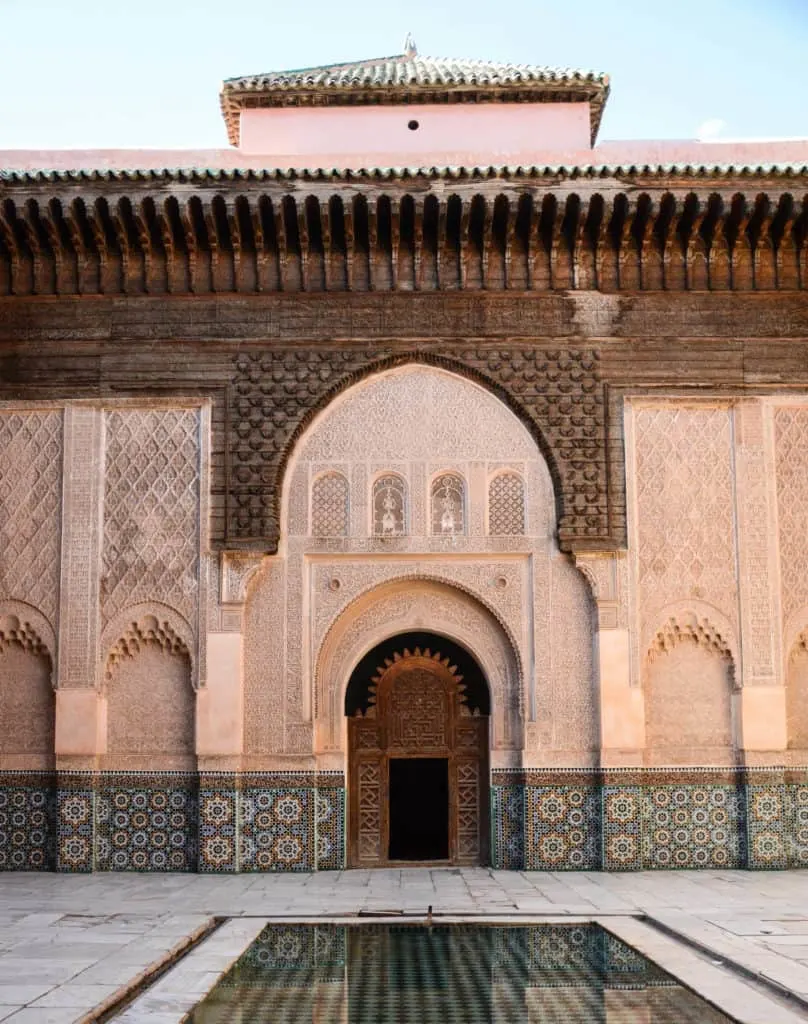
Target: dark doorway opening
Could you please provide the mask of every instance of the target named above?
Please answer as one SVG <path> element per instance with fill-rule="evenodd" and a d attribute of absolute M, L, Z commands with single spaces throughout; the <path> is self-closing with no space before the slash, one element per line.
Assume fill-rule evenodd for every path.
<path fill-rule="evenodd" d="M 389 762 L 389 859 L 421 861 L 447 860 L 449 856 L 449 787 L 447 758 L 391 758 Z"/>

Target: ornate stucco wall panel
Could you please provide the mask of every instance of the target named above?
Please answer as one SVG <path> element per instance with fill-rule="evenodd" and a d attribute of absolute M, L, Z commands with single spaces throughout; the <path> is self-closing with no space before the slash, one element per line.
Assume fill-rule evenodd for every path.
<path fill-rule="evenodd" d="M 286 574 L 283 560 L 276 557 L 265 561 L 252 580 L 244 612 L 244 742 L 245 764 L 254 767 L 276 767 L 286 752 L 285 729 L 286 714 L 285 685 L 286 661 Z"/>
<path fill-rule="evenodd" d="M 58 617 L 60 570 L 63 439 L 63 410 L 44 407 L 33 409 L 0 408 L 0 600 L 15 600 L 25 602 L 40 611 L 55 628 Z"/>
<path fill-rule="evenodd" d="M 633 407 L 634 543 L 642 645 L 646 648 L 660 625 L 660 616 L 667 605 L 691 599 L 715 606 L 737 628 L 736 540 L 734 506 L 732 411 L 728 404 L 690 404 L 680 401 L 652 403 L 638 402 Z"/>
<path fill-rule="evenodd" d="M 286 474 L 283 505 L 288 526 L 279 559 L 285 581 L 286 631 L 285 635 L 286 717 L 284 750 L 304 754 L 307 728 L 314 724 L 317 750 L 341 756 L 341 707 L 321 703 L 346 683 L 352 665 L 337 659 L 343 678 L 324 678 L 322 665 L 335 665 L 335 654 L 325 655 L 350 617 L 367 616 L 377 643 L 399 628 L 434 628 L 430 615 L 447 618 L 430 586 L 445 587 L 442 593 L 479 603 L 508 639 L 516 667 L 498 661 L 512 690 L 499 690 L 504 715 L 495 726 L 496 745 L 507 751 L 519 746 L 514 737 L 536 713 L 534 661 L 541 659 L 543 684 L 549 685 L 554 655 L 568 676 L 565 686 L 576 693 L 592 690 L 591 617 L 584 610 L 586 585 L 554 545 L 556 497 L 547 464 L 527 428 L 497 396 L 462 375 L 418 362 L 368 376 L 337 396 L 313 421 L 298 443 Z M 576 748 L 586 764 L 591 763 L 591 741 L 574 733 L 591 729 L 591 694 L 567 701 L 567 711 L 576 724 L 542 736 L 535 757 L 552 760 L 557 745 Z M 312 528 L 314 502 L 322 504 L 321 483 L 332 473 L 348 483 L 347 497 L 339 493 L 340 510 L 347 504 L 350 525 L 346 536 L 323 537 Z M 435 486 L 450 473 L 456 499 L 457 527 L 443 529 L 445 488 L 436 496 Z M 390 585 L 426 595 L 423 609 L 401 594 L 390 600 L 386 626 L 376 602 Z M 500 499 L 499 535 L 489 531 L 491 481 L 506 480 Z M 586 654 L 576 660 L 568 653 L 582 635 Z M 565 702 L 559 693 L 546 698 L 544 707 Z M 534 560 L 544 564 L 543 572 L 534 572 Z M 554 620 L 552 607 L 556 597 L 559 611 Z"/>
<path fill-rule="evenodd" d="M 389 582 L 372 589 L 347 606 L 334 621 L 319 650 L 315 669 L 316 689 L 315 742 L 321 763 L 331 766 L 344 764 L 346 728 L 344 713 L 344 694 L 351 671 L 366 652 L 390 636 L 414 630 L 428 630 L 447 636 L 467 649 L 476 657 L 489 683 L 492 701 L 492 759 L 505 767 L 520 759 L 524 710 L 521 694 L 523 683 L 519 654 L 495 616 L 479 601 L 455 585 L 425 579 L 413 580 L 402 579 Z"/>
<path fill-rule="evenodd" d="M 629 401 L 626 406 L 631 576 L 628 617 L 633 631 L 632 660 L 643 687 L 645 707 L 645 761 L 651 764 L 731 764 L 739 727 L 731 717 L 738 714 L 732 688 L 742 683 L 743 665 L 739 641 L 739 612 L 736 460 L 733 409 L 729 403 L 664 399 Z M 681 717 L 680 742 L 674 740 Z"/>
<path fill-rule="evenodd" d="M 106 439 L 102 613 L 105 624 L 125 606 L 153 598 L 164 601 L 192 622 L 196 608 L 199 559 L 199 456 L 199 411 L 191 409 L 117 409 L 106 412 Z"/>
<path fill-rule="evenodd" d="M 733 700 L 732 665 L 728 651 L 713 637 L 679 634 L 664 649 L 655 649 L 646 670 L 645 689 L 646 732 L 647 741 L 646 763 L 650 765 L 685 765 L 730 766 L 736 763 Z"/>
<path fill-rule="evenodd" d="M 206 558 L 209 475 L 209 410 L 205 406 L 186 407 L 163 404 L 151 408 L 129 404 L 107 409 L 104 415 L 104 483 L 100 605 L 104 644 L 102 659 L 106 663 L 109 648 L 120 640 L 112 624 L 126 623 L 153 603 L 158 617 L 162 608 L 170 609 L 166 624 L 187 637 L 195 685 L 204 683 L 205 644 L 200 642 L 208 619 L 207 593 L 208 575 Z"/>
<path fill-rule="evenodd" d="M 0 704 L 3 727 L 0 731 L 0 769 L 42 770 L 52 768 L 54 763 L 55 698 L 52 683 L 52 663 L 48 652 L 37 638 L 15 630 L 12 638 L 4 631 L 0 619 Z"/>
<path fill-rule="evenodd" d="M 497 413 L 494 389 L 521 413 L 526 427 L 516 451 L 500 456 L 508 459 L 525 450 L 532 432 L 551 463 L 563 496 L 564 520 L 559 526 L 562 539 L 593 539 L 608 534 L 608 491 L 604 446 L 605 401 L 597 349 L 537 349 L 533 346 L 519 346 L 511 350 L 447 349 L 440 356 L 379 350 L 243 352 L 236 359 L 230 435 L 232 466 L 228 538 L 247 545 L 263 538 L 273 547 L 281 536 L 280 479 L 288 480 L 287 461 L 301 458 L 299 433 L 325 416 L 330 425 L 317 431 L 321 448 L 312 447 L 301 453 L 305 461 L 322 461 L 322 449 L 335 456 L 334 438 L 343 436 L 345 423 L 362 423 L 356 437 L 374 438 L 374 458 L 395 461 L 399 447 L 393 421 L 403 432 L 414 431 L 421 440 L 410 456 L 421 463 L 434 458 L 441 449 L 451 458 L 476 461 L 489 435 L 485 416 L 472 413 L 491 414 L 495 426 L 509 410 L 503 402 Z M 452 372 L 419 378 L 427 389 L 419 402 L 401 405 L 396 375 L 382 372 L 393 366 L 415 362 L 437 364 Z M 489 386 L 474 388 L 479 400 L 468 405 L 468 394 L 449 382 L 456 373 Z M 368 391 L 350 386 L 375 372 L 383 384 Z"/>
<path fill-rule="evenodd" d="M 784 644 L 784 655 L 788 657 L 798 637 L 808 625 L 808 575 L 805 570 L 808 553 L 808 436 L 808 406 L 802 404 L 784 405 L 774 409 L 777 509 Z"/>
<path fill-rule="evenodd" d="M 593 662 L 594 652 L 593 641 L 596 625 L 594 603 L 587 583 L 578 569 L 563 556 L 557 555 L 551 562 L 550 616 L 549 630 L 542 639 L 551 651 L 549 682 L 546 692 L 549 701 L 552 726 L 552 763 L 581 767 L 592 766 L 597 763 L 600 733 L 599 727 L 597 687 Z M 536 594 L 536 603 L 546 599 L 545 594 Z M 543 751 L 535 751 L 534 755 L 544 762 Z"/>
<path fill-rule="evenodd" d="M 107 707 L 107 748 L 102 765 L 107 770 L 188 770 L 196 765 L 194 737 L 195 695 L 191 682 L 191 664 L 188 656 L 174 640 L 139 636 L 131 640 L 132 649 L 111 668 L 106 687 Z"/>

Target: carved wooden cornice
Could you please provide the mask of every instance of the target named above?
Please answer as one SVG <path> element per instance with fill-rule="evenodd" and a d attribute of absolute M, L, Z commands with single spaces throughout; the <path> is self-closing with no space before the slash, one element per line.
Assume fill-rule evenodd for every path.
<path fill-rule="evenodd" d="M 427 177 L 376 182 L 346 173 L 340 181 L 238 172 L 166 180 L 149 172 L 128 179 L 122 172 L 94 179 L 86 175 L 11 174 L 0 178 L 0 296 L 63 295 L 248 294 L 282 292 L 453 291 L 794 291 L 808 288 L 808 178 L 795 170 L 751 179 L 739 173 L 695 184 L 694 179 L 637 175 L 636 179 L 495 177 L 454 180 Z"/>

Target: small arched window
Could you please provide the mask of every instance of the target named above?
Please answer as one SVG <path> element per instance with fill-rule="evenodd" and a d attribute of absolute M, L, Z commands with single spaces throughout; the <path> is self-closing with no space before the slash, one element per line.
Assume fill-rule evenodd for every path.
<path fill-rule="evenodd" d="M 348 532 L 348 504 L 349 494 L 348 481 L 341 472 L 328 472 L 317 478 L 312 486 L 311 499 L 311 534 L 316 537 L 339 537 L 346 536 Z"/>
<path fill-rule="evenodd" d="M 443 473 L 433 480 L 431 490 L 431 513 L 432 535 L 452 536 L 465 533 L 466 523 L 466 509 L 465 486 L 462 476 L 452 473 Z"/>
<path fill-rule="evenodd" d="M 386 474 L 375 481 L 373 487 L 373 534 L 382 537 L 393 537 L 406 535 L 407 529 L 407 503 L 406 482 L 396 474 Z"/>
<path fill-rule="evenodd" d="M 512 472 L 498 474 L 490 481 L 488 495 L 488 533 L 493 536 L 504 536 L 523 535 L 525 531 L 525 497 L 524 482 L 519 474 Z"/>

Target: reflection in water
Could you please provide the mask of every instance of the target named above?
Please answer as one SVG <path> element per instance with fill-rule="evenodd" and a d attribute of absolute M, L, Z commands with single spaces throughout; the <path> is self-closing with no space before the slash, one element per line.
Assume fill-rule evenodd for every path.
<path fill-rule="evenodd" d="M 400 925 L 320 926 L 269 925 L 189 1018 L 195 1024 L 467 1024 L 731 1024 L 730 1019 L 707 1005 L 639 954 L 597 926 L 412 926 Z"/>

